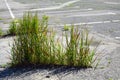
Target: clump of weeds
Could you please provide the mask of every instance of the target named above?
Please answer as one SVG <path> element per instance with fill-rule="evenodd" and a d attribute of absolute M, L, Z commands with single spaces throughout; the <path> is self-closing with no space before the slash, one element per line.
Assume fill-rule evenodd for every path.
<path fill-rule="evenodd" d="M 42 19 L 39 19 L 37 13 L 34 15 L 31 14 L 31 13 L 28 13 L 24 14 L 23 18 L 18 20 L 17 25 L 15 24 L 17 23 L 11 23 L 12 29 L 9 31 L 13 34 L 16 34 L 16 38 L 14 40 L 11 52 L 12 52 L 12 55 L 11 60 L 12 60 L 11 64 L 12 66 L 35 65 L 61 65 L 66 66 L 85 67 L 91 67 L 94 62 L 95 62 L 94 58 L 96 50 L 96 48 L 92 49 L 90 48 L 92 41 L 92 39 L 89 39 L 89 34 L 87 30 L 84 30 L 80 32 L 76 27 L 75 29 L 73 25 L 69 30 L 69 35 L 65 30 L 65 36 L 62 36 L 62 40 L 61 42 L 58 38 L 56 41 L 56 35 L 54 31 L 53 30 L 49 31 L 48 28 L 48 18 L 47 16 L 43 16 Z M 15 33 L 13 33 L 10 31 L 14 31 L 15 29 Z M 66 27 L 66 30 L 68 30 L 68 27 Z M 64 40 L 66 41 L 63 41 Z M 66 43 L 63 43 L 64 42 Z"/>

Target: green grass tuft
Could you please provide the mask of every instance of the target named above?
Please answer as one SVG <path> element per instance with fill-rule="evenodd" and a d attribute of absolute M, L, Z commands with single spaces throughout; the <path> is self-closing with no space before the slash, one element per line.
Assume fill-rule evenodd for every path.
<path fill-rule="evenodd" d="M 79 32 L 77 27 L 75 30 L 73 25 L 70 32 L 70 40 L 68 39 L 68 35 L 66 35 L 66 42 L 67 46 L 66 48 L 66 52 L 67 58 L 66 56 L 67 60 L 67 64 L 71 66 L 75 66 L 86 67 L 91 67 L 93 62 L 93 58 L 95 54 L 95 50 L 93 49 L 92 51 L 90 48 L 91 42 L 92 44 L 92 39 L 88 39 L 88 31 L 85 30 L 80 32 L 80 30 Z"/>
<path fill-rule="evenodd" d="M 4 35 L 3 34 L 3 32 L 1 28 L 0 29 L 0 36 Z"/>
<path fill-rule="evenodd" d="M 0 20 L 3 20 L 1 17 Z"/>
<path fill-rule="evenodd" d="M 70 26 L 65 25 L 63 29 L 65 31 L 69 31 L 70 30 Z"/>
<path fill-rule="evenodd" d="M 8 31 L 7 34 L 15 36 L 13 35 L 16 35 L 17 30 L 16 32 L 18 25 L 19 27 L 18 23 L 18 20 L 13 20 L 11 23 Z"/>
<path fill-rule="evenodd" d="M 12 27 L 16 28 L 11 31 L 15 30 L 15 34 L 17 35 L 14 41 L 12 49 L 12 59 L 11 57 L 12 63 L 11 61 L 12 66 L 16 66 L 34 65 L 57 65 L 72 66 L 87 67 L 91 67 L 94 62 L 93 58 L 95 54 L 95 49 L 91 50 L 90 48 L 91 42 L 92 44 L 92 39 L 89 39 L 88 32 L 89 31 L 84 31 L 86 30 L 80 32 L 76 27 L 75 29 L 73 25 L 71 29 L 70 30 L 70 36 L 65 31 L 65 36 L 62 36 L 62 41 L 58 38 L 56 41 L 56 35 L 54 31 L 50 29 L 48 33 L 48 18 L 47 16 L 43 16 L 42 19 L 39 19 L 37 14 L 33 15 L 31 13 L 25 14 L 24 14 L 23 18 L 18 21 L 17 24 L 18 24 L 17 26 L 15 22 L 11 23 Z M 67 41 L 64 43 L 63 43 L 64 41 L 63 40 Z"/>

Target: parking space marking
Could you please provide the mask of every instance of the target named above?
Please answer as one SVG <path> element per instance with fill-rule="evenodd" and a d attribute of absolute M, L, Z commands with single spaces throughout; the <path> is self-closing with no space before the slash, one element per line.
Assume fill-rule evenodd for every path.
<path fill-rule="evenodd" d="M 58 7 L 61 8 L 62 8 L 70 5 L 79 1 L 81 0 L 74 0 L 72 1 L 71 1 L 64 3 L 63 4 Z"/>
<path fill-rule="evenodd" d="M 28 10 L 31 11 L 40 11 L 51 10 L 55 10 L 63 8 L 70 5 L 75 3 L 81 0 L 72 0 L 74 1 L 70 1 L 62 4 L 58 6 L 56 6 L 45 8 L 34 9 Z"/>
<path fill-rule="evenodd" d="M 69 17 L 82 17 L 93 16 L 97 16 L 110 15 L 116 15 L 116 13 L 112 12 L 105 12 L 107 13 L 103 12 L 105 13 L 100 13 L 88 14 L 84 14 L 76 15 L 66 16 Z"/>
<path fill-rule="evenodd" d="M 116 39 L 120 39 L 120 37 L 115 37 Z"/>
<path fill-rule="evenodd" d="M 112 20 L 112 22 L 120 22 L 120 20 Z"/>
<path fill-rule="evenodd" d="M 116 5 L 120 4 L 120 3 L 114 2 L 103 2 L 106 4 Z"/>
<path fill-rule="evenodd" d="M 60 24 L 60 25 L 51 25 L 51 26 L 64 26 L 64 25 L 70 26 L 71 25 L 79 26 L 79 25 L 93 25 L 93 24 L 105 24 L 105 23 L 113 23 L 113 21 L 115 21 L 115 20 L 111 20 L 111 21 L 96 21 L 96 22 L 87 22 L 85 23 L 84 21 L 83 23 L 73 23 L 73 24 Z M 117 19 L 116 21 L 118 21 Z M 119 21 L 120 22 L 120 20 Z M 115 23 L 115 22 L 114 23 Z"/>
<path fill-rule="evenodd" d="M 16 18 L 15 17 L 7 1 L 8 0 L 4 0 L 6 5 L 8 9 L 12 19 Z"/>
<path fill-rule="evenodd" d="M 72 10 L 60 11 L 56 11 L 52 12 L 54 11 L 50 12 L 44 12 L 48 14 L 52 14 L 63 13 L 68 13 L 73 12 L 86 11 L 92 11 L 94 9 L 91 8 L 87 8 L 89 9 L 82 9 L 76 10 Z"/>
<path fill-rule="evenodd" d="M 91 22 L 85 23 L 89 25 L 92 24 L 99 24 L 104 22 L 100 21 L 97 21 L 99 22 Z"/>
<path fill-rule="evenodd" d="M 103 23 L 110 23 L 112 21 L 103 21 Z"/>

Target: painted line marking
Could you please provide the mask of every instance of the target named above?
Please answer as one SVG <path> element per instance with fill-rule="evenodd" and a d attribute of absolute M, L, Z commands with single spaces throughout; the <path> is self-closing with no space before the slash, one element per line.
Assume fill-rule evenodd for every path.
<path fill-rule="evenodd" d="M 85 9 L 75 10 L 70 10 L 64 11 L 60 11 L 48 12 L 44 12 L 50 14 L 51 14 L 64 13 L 74 12 L 83 11 L 90 11 L 94 9 L 91 8 L 87 8 L 89 9 Z"/>
<path fill-rule="evenodd" d="M 62 26 L 67 25 L 68 26 L 73 25 L 77 26 L 82 25 L 90 25 L 97 24 L 108 23 L 112 23 L 114 20 L 110 21 L 102 21 L 92 22 L 88 22 L 84 23 L 86 22 L 81 23 L 77 23 L 69 24 L 63 24 L 57 25 L 53 25 L 49 24 L 52 26 Z M 119 21 L 120 23 L 120 20 Z"/>
<path fill-rule="evenodd" d="M 72 1 L 71 1 L 64 3 L 63 4 L 58 7 L 61 8 L 62 8 L 70 5 L 79 1 L 81 0 L 74 0 Z"/>
<path fill-rule="evenodd" d="M 120 22 L 120 20 L 112 20 L 112 22 Z"/>
<path fill-rule="evenodd" d="M 120 39 L 120 37 L 115 37 L 116 39 Z"/>
<path fill-rule="evenodd" d="M 92 8 L 88 8 L 88 10 L 94 10 Z"/>
<path fill-rule="evenodd" d="M 84 14 L 76 15 L 66 16 L 69 17 L 82 17 L 93 16 L 97 16 L 110 15 L 115 15 L 117 14 L 112 12 L 109 12 L 105 13 L 98 13 L 94 14 L 96 13 L 92 14 Z"/>
<path fill-rule="evenodd" d="M 99 22 L 90 22 L 86 23 L 90 25 L 91 24 L 99 24 L 104 22 L 100 21 L 97 21 Z"/>
<path fill-rule="evenodd" d="M 72 0 L 74 1 L 70 1 L 62 4 L 58 6 L 55 6 L 46 8 L 42 8 L 29 10 L 30 11 L 40 11 L 51 10 L 55 10 L 63 8 L 77 2 L 81 0 Z"/>
<path fill-rule="evenodd" d="M 103 23 L 110 23 L 112 21 L 103 21 Z"/>
<path fill-rule="evenodd" d="M 7 1 L 8 0 L 4 0 L 6 5 L 8 9 L 12 19 L 16 18 L 15 17 Z"/>
<path fill-rule="evenodd" d="M 114 2 L 103 2 L 106 4 L 116 5 L 120 4 L 120 3 Z"/>

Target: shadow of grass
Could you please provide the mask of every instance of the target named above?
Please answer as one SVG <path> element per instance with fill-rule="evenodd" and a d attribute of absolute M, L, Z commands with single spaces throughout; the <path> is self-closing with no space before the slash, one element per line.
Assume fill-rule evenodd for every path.
<path fill-rule="evenodd" d="M 55 66 L 51 65 L 53 66 L 49 65 L 44 65 L 46 66 L 36 66 L 22 67 L 8 68 L 3 69 L 5 70 L 0 71 L 0 79 L 8 78 L 12 78 L 17 77 L 22 75 L 22 77 L 29 76 L 35 73 L 39 72 L 40 73 L 44 73 L 42 72 L 46 71 L 48 72 L 44 72 L 46 73 L 41 76 L 48 78 L 47 77 L 49 78 L 50 76 L 59 75 L 61 75 L 58 77 L 63 77 L 70 74 L 79 72 L 80 70 L 84 70 L 87 68 L 73 67 L 68 66 L 70 67 L 66 66 Z"/>

